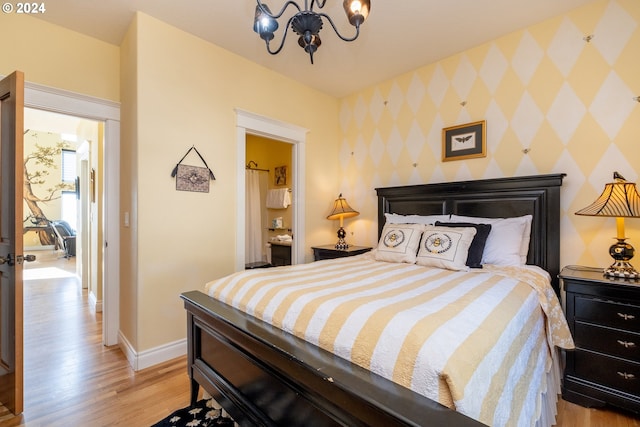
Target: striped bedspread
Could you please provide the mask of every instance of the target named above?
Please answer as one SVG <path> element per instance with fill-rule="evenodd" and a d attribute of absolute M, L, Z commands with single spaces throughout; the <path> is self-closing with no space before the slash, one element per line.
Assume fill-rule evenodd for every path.
<path fill-rule="evenodd" d="M 531 426 L 541 414 L 541 397 L 547 390 L 546 377 L 552 366 L 553 346 L 572 348 L 573 342 L 558 301 L 550 285 L 547 273 L 534 267 L 487 267 L 466 272 L 451 271 L 410 264 L 379 262 L 370 254 L 285 267 L 242 271 L 207 284 L 206 291 L 211 296 L 436 401 L 489 425 Z"/>

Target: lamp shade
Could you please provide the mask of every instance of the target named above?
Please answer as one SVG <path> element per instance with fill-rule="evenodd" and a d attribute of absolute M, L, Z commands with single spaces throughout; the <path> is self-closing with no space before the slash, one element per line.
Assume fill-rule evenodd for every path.
<path fill-rule="evenodd" d="M 333 209 L 331 213 L 327 217 L 328 220 L 332 220 L 348 218 L 354 217 L 360 214 L 351 207 L 350 206 L 340 193 L 339 197 L 335 200 Z"/>
<path fill-rule="evenodd" d="M 274 32 L 278 29 L 279 25 L 277 21 L 271 15 L 270 17 L 271 11 L 267 5 L 257 5 L 255 10 L 254 23 L 253 30 L 260 35 L 263 40 L 268 41 L 272 40 L 274 37 Z"/>
<path fill-rule="evenodd" d="M 614 177 L 615 181 L 611 183 L 607 183 L 602 193 L 594 203 L 576 212 L 576 215 L 612 217 L 640 217 L 640 195 L 636 187 L 636 184 L 627 182 L 622 176 L 615 172 Z"/>
<path fill-rule="evenodd" d="M 343 7 L 350 23 L 354 26 L 358 26 L 364 22 L 368 16 L 370 9 L 370 0 L 344 0 Z"/>

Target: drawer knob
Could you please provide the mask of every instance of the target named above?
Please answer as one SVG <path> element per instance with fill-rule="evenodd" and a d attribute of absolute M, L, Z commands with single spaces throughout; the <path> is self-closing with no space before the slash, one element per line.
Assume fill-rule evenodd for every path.
<path fill-rule="evenodd" d="M 626 380 L 631 380 L 635 379 L 635 375 L 633 374 L 628 373 L 624 372 L 619 372 L 618 370 L 617 374 Z"/>
<path fill-rule="evenodd" d="M 633 342 L 624 341 L 620 340 L 617 340 L 618 343 L 626 348 L 633 348 L 637 345 Z"/>
<path fill-rule="evenodd" d="M 631 320 L 635 319 L 635 316 L 633 315 L 626 314 L 618 312 L 617 315 L 625 320 Z"/>

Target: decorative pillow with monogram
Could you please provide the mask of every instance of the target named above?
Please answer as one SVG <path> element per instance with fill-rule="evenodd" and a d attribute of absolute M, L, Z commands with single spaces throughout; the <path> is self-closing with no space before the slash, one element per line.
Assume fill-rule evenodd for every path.
<path fill-rule="evenodd" d="M 427 225 L 424 230 L 416 259 L 416 263 L 424 266 L 435 267 L 452 270 L 467 270 L 466 262 L 470 246 L 476 233 L 476 228 L 470 227 L 462 227 L 458 228 L 451 227 L 431 226 Z"/>
<path fill-rule="evenodd" d="M 425 225 L 419 224 L 386 224 L 383 229 L 377 249 L 375 253 L 375 259 L 380 261 L 412 263 L 416 263 L 416 255 L 420 241 Z"/>
<path fill-rule="evenodd" d="M 466 264 L 469 268 L 482 268 L 482 260 L 486 241 L 490 233 L 492 227 L 491 224 L 477 224 L 465 222 L 454 223 L 452 222 L 436 222 L 435 226 L 458 227 L 472 227 L 476 228 L 476 233 L 469 249 Z"/>

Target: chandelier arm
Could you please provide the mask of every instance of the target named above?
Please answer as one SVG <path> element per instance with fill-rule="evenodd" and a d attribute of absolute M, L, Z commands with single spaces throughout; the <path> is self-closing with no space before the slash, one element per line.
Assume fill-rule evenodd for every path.
<path fill-rule="evenodd" d="M 329 22 L 337 36 L 342 40 L 348 42 L 349 42 L 353 41 L 357 39 L 359 35 L 359 25 L 356 25 L 356 32 L 354 36 L 350 38 L 345 37 L 341 35 L 333 21 L 327 14 L 323 13 L 317 13 L 322 17 L 323 17 Z"/>
<path fill-rule="evenodd" d="M 283 35 L 283 37 L 279 46 L 276 51 L 271 51 L 268 41 L 265 41 L 267 50 L 271 55 L 275 55 L 279 53 L 282 49 L 284 45 L 288 32 L 289 27 L 291 26 L 291 22 L 292 22 L 296 15 L 294 15 L 288 20 L 287 24 L 284 28 Z"/>
<path fill-rule="evenodd" d="M 287 1 L 283 6 L 279 13 L 275 14 L 270 13 L 268 10 L 263 7 L 263 2 L 262 4 L 261 0 L 256 0 L 258 5 L 262 11 L 264 13 L 272 18 L 277 19 L 279 19 L 284 13 L 288 7 L 289 5 L 293 5 L 298 11 L 298 12 L 302 12 L 299 6 L 295 1 L 291 0 Z"/>
<path fill-rule="evenodd" d="M 313 9 L 313 5 L 315 1 L 316 2 L 319 9 L 321 9 L 325 6 L 326 0 L 316 0 L 318 1 L 312 0 L 311 5 L 311 9 Z"/>

